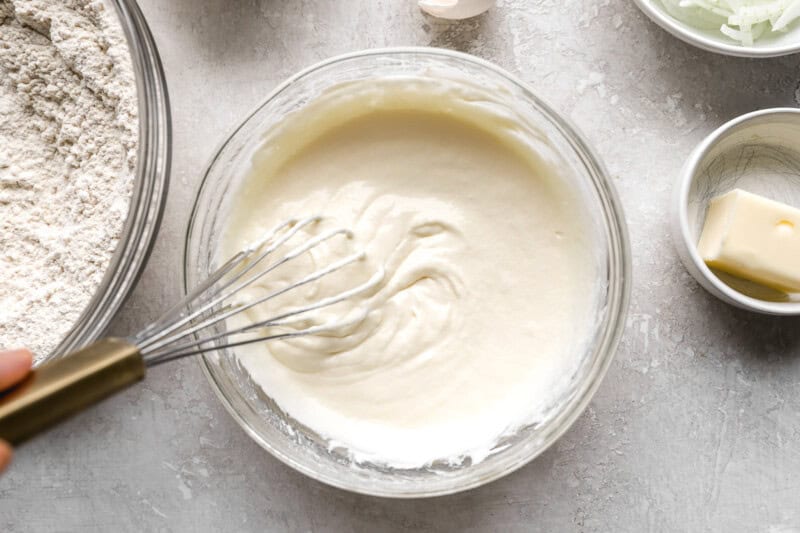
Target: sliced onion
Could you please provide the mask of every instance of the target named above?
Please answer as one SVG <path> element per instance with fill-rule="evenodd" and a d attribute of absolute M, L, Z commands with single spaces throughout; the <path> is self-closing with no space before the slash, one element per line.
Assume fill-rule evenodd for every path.
<path fill-rule="evenodd" d="M 677 18 L 693 26 L 706 28 L 713 27 L 719 28 L 721 33 L 745 46 L 750 46 L 759 38 L 770 30 L 775 31 L 784 31 L 796 20 L 800 17 L 800 0 L 661 0 L 667 11 Z"/>
<path fill-rule="evenodd" d="M 798 18 L 800 17 L 800 0 L 793 0 L 772 25 L 773 31 L 782 31 L 786 29 L 788 25 Z"/>

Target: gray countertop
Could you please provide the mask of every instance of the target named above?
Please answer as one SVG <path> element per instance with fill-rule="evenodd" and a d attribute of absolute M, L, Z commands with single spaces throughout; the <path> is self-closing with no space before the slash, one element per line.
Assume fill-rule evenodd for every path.
<path fill-rule="evenodd" d="M 259 448 L 225 412 L 193 359 L 158 368 L 144 382 L 24 446 L 0 484 L 0 531 L 272 531 L 295 530 L 370 531 L 398 530 L 593 531 L 800 531 L 800 320 L 757 316 L 735 310 L 709 297 L 685 272 L 672 248 L 667 223 L 671 186 L 688 152 L 712 129 L 735 116 L 758 108 L 798 105 L 800 57 L 753 61 L 711 55 L 679 42 L 646 20 L 630 0 L 501 0 L 490 14 L 458 24 L 424 18 L 412 0 L 141 0 L 166 68 L 173 106 L 174 154 L 172 185 L 159 240 L 140 284 L 111 329 L 121 335 L 145 325 L 179 295 L 182 243 L 191 203 L 202 169 L 222 136 L 279 82 L 301 68 L 332 55 L 365 48 L 398 45 L 429 45 L 461 50 L 494 61 L 530 82 L 545 99 L 579 125 L 606 162 L 625 206 L 633 245 L 634 289 L 627 327 L 619 353 L 591 406 L 565 436 L 533 463 L 500 481 L 463 494 L 430 500 L 396 501 L 359 496 L 325 486 L 291 470 Z"/>

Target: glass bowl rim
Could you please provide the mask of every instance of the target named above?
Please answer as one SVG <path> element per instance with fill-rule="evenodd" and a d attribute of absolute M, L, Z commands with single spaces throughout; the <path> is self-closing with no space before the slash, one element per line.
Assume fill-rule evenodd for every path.
<path fill-rule="evenodd" d="M 523 90 L 528 99 L 568 143 L 590 175 L 601 206 L 609 242 L 609 287 L 605 304 L 605 324 L 595 344 L 595 358 L 587 374 L 580 382 L 575 394 L 564 406 L 561 412 L 548 423 L 553 427 L 536 449 L 489 473 L 447 488 L 406 492 L 353 483 L 323 474 L 298 462 L 274 447 L 261 436 L 235 407 L 214 375 L 207 358 L 201 355 L 197 356 L 200 366 L 220 402 L 245 433 L 274 457 L 293 469 L 327 485 L 364 495 L 395 498 L 413 498 L 443 496 L 476 488 L 514 472 L 540 455 L 564 434 L 585 410 L 608 370 L 615 354 L 624 329 L 631 289 L 631 256 L 629 238 L 621 202 L 601 161 L 576 127 L 540 98 L 527 83 L 493 63 L 470 54 L 440 48 L 411 46 L 368 49 L 334 56 L 306 67 L 279 84 L 226 134 L 203 171 L 203 176 L 197 188 L 184 240 L 183 275 L 183 291 L 188 294 L 190 243 L 198 217 L 201 199 L 209 181 L 210 173 L 224 149 L 246 124 L 277 96 L 303 78 L 325 68 L 351 60 L 383 56 L 426 55 L 466 62 L 488 70 Z"/>
<path fill-rule="evenodd" d="M 166 79 L 157 46 L 144 16 L 135 0 L 106 0 L 125 35 L 135 76 L 139 117 L 139 133 L 136 165 L 129 210 L 121 236 L 106 268 L 103 278 L 76 321 L 54 349 L 37 360 L 37 365 L 49 360 L 61 357 L 95 340 L 101 336 L 135 288 L 146 266 L 160 230 L 169 190 L 172 152 L 172 135 L 171 108 Z"/>

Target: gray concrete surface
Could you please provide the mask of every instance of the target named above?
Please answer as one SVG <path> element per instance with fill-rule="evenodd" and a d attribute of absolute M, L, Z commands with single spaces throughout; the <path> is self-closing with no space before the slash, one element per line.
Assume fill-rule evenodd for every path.
<path fill-rule="evenodd" d="M 538 460 L 504 479 L 468 493 L 433 500 L 393 501 L 358 496 L 324 486 L 289 469 L 253 444 L 220 406 L 194 360 L 156 369 L 145 382 L 21 448 L 11 471 L 0 480 L 0 531 L 434 531 L 800 531 L 800 320 L 754 316 L 720 304 L 698 287 L 679 264 L 668 236 L 667 215 L 671 184 L 689 150 L 718 124 L 752 109 L 797 104 L 800 57 L 754 61 L 720 57 L 690 48 L 649 23 L 630 0 L 501 0 L 490 14 L 462 23 L 444 23 L 422 16 L 412 0 L 141 0 L 166 66 L 174 112 L 174 172 L 167 212 L 156 249 L 142 281 L 112 329 L 117 333 L 131 332 L 156 316 L 179 294 L 180 251 L 190 204 L 202 167 L 225 132 L 281 80 L 301 68 L 331 55 L 369 47 L 415 44 L 459 49 L 496 62 L 530 82 L 540 94 L 579 125 L 608 164 L 627 211 L 633 244 L 635 279 L 632 305 L 623 345 L 592 405 L 569 432 Z"/>

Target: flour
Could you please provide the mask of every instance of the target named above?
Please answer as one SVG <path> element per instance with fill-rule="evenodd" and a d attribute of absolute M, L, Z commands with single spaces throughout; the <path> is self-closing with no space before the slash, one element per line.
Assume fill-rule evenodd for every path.
<path fill-rule="evenodd" d="M 137 101 L 134 75 L 125 37 L 113 10 L 103 2 L 87 0 L 0 0 L 0 349 L 27 345 L 40 358 L 48 354 L 73 326 L 101 282 L 125 224 L 131 195 L 138 137 Z"/>

